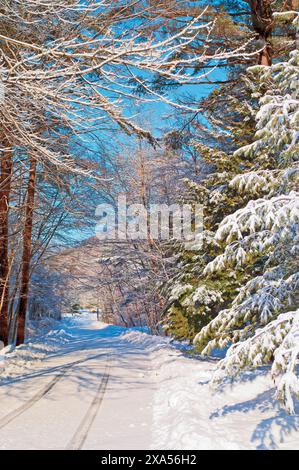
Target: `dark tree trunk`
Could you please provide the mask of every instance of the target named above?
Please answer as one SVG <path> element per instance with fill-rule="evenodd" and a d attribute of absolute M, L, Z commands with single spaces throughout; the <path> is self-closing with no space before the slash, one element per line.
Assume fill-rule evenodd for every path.
<path fill-rule="evenodd" d="M 31 156 L 29 175 L 25 214 L 25 219 L 23 235 L 22 271 L 21 276 L 20 296 L 19 300 L 17 316 L 18 325 L 17 330 L 17 345 L 24 343 L 25 333 L 25 328 L 27 311 L 29 290 L 30 268 L 31 254 L 32 232 L 34 205 L 35 194 L 36 174 L 36 167 L 37 163 L 35 158 Z"/>
<path fill-rule="evenodd" d="M 251 10 L 252 24 L 253 28 L 257 35 L 259 49 L 262 49 L 260 53 L 259 52 L 258 64 L 263 65 L 270 66 L 272 63 L 272 49 L 269 40 L 271 36 L 273 28 L 273 14 L 271 6 L 272 0 L 249 0 Z"/>
<path fill-rule="evenodd" d="M 12 165 L 12 151 L 6 140 L 3 141 L 4 147 L 1 156 L 0 190 L 0 339 L 6 346 L 8 342 L 8 319 L 9 297 L 9 275 L 10 271 L 9 262 L 9 246 L 8 242 L 9 230 L 9 202 L 11 185 Z"/>

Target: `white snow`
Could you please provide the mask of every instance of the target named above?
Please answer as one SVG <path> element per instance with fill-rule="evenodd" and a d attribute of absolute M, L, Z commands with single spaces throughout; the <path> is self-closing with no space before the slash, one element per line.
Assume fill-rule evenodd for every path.
<path fill-rule="evenodd" d="M 263 369 L 245 374 L 234 385 L 230 383 L 219 391 L 212 390 L 209 383 L 216 367 L 217 359 L 190 358 L 188 348 L 182 349 L 168 338 L 154 337 L 136 329 L 127 329 L 95 321 L 95 314 L 85 314 L 78 318 L 66 317 L 62 321 L 44 325 L 48 328 L 43 336 L 33 336 L 29 343 L 2 357 L 2 370 L 0 377 L 0 449 L 61 449 L 68 448 L 101 449 L 292 449 L 299 449 L 299 407 L 295 415 L 289 416 L 274 399 L 274 386 L 267 369 Z"/>

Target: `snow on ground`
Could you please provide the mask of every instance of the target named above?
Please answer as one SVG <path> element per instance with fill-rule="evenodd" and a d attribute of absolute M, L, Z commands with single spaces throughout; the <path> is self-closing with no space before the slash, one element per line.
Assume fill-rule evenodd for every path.
<path fill-rule="evenodd" d="M 132 341 L 138 342 L 151 351 L 153 366 L 156 376 L 157 387 L 155 395 L 153 412 L 154 428 L 152 447 L 156 449 L 293 449 L 299 449 L 299 405 L 296 410 L 297 414 L 292 416 L 288 415 L 275 400 L 273 384 L 267 370 L 255 371 L 243 375 L 241 380 L 228 384 L 220 390 L 212 389 L 209 383 L 216 366 L 216 359 L 201 359 L 188 357 L 170 343 L 168 339 L 150 337 L 146 334 L 134 331 L 124 335 Z"/>
<path fill-rule="evenodd" d="M 211 449 L 272 449 L 299 448 L 299 413 L 295 416 L 288 416 L 280 407 L 274 399 L 274 389 L 268 375 L 260 374 L 250 374 L 241 382 L 225 388 L 220 392 L 210 389 L 209 382 L 216 366 L 215 362 L 203 361 L 178 357 L 176 353 L 171 353 L 165 358 L 158 373 L 160 385 L 155 398 L 155 425 L 157 432 L 153 447 Z"/>
<path fill-rule="evenodd" d="M 275 400 L 273 384 L 266 370 L 245 374 L 237 383 L 225 385 L 219 392 L 210 388 L 209 382 L 215 368 L 217 359 L 205 360 L 191 357 L 168 338 L 153 337 L 136 329 L 127 329 L 97 322 L 90 313 L 77 318 L 66 317 L 62 322 L 52 322 L 43 326 L 47 329 L 42 336 L 35 335 L 27 344 L 4 356 L 0 378 L 4 393 L 11 397 L 14 377 L 27 376 L 30 369 L 42 369 L 44 378 L 47 372 L 46 363 L 53 369 L 53 364 L 64 364 L 71 359 L 80 358 L 81 363 L 90 357 L 87 368 L 74 370 L 73 385 L 66 376 L 52 391 L 53 397 L 43 397 L 44 405 L 38 404 L 16 419 L 28 426 L 39 414 L 38 406 L 48 413 L 49 406 L 53 408 L 52 415 L 68 412 L 68 407 L 77 410 L 80 403 L 80 413 L 92 398 L 96 384 L 93 372 L 98 367 L 102 370 L 107 357 L 112 357 L 109 383 L 101 406 L 84 444 L 85 448 L 127 449 L 131 448 L 176 449 L 299 449 L 299 407 L 296 415 L 288 416 Z M 12 440 L 16 432 L 13 421 L 5 430 L 8 437 L 10 425 Z M 72 395 L 75 384 L 78 389 L 72 403 L 70 396 L 65 396 L 67 389 Z M 94 354 L 100 350 L 103 362 L 94 362 Z M 15 443 L 7 438 L 3 448 L 16 447 Z M 59 447 L 60 443 L 45 438 L 51 448 Z M 79 394 L 78 379 L 85 385 L 84 394 Z M 73 411 L 74 430 L 80 420 Z M 33 448 L 43 448 L 43 441 L 37 441 Z M 4 413 L 0 405 L 0 430 L 2 417 Z M 68 434 L 62 425 L 62 435 Z M 26 442 L 20 442 L 21 447 L 27 446 Z M 47 434 L 48 429 L 46 425 L 43 433 Z M 40 374 L 34 373 L 35 381 Z M 19 393 L 23 395 L 21 383 Z M 29 384 L 27 394 L 31 394 Z M 13 400 L 12 410 L 16 405 Z"/>
<path fill-rule="evenodd" d="M 52 352 L 56 350 L 58 346 L 71 340 L 72 336 L 69 330 L 69 326 L 75 321 L 72 317 L 66 317 L 63 322 L 49 318 L 38 322 L 31 322 L 28 328 L 28 332 L 29 340 L 23 345 L 16 348 L 12 351 L 9 346 L 0 350 L 0 382 L 12 376 L 23 373 L 31 368 L 32 364 L 41 361 L 45 358 Z"/>

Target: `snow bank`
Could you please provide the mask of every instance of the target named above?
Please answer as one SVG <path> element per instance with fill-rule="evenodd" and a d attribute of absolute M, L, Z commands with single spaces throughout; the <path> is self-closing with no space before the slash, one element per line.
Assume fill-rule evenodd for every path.
<path fill-rule="evenodd" d="M 75 321 L 71 317 L 65 318 L 63 322 L 48 318 L 34 322 L 30 322 L 27 328 L 27 333 L 28 339 L 24 344 L 13 349 L 9 346 L 0 350 L 0 382 L 5 380 L 12 376 L 23 373 L 31 368 L 32 364 L 42 360 L 48 355 L 56 350 L 62 343 L 66 343 L 72 339 L 72 334 L 68 331 L 68 327 Z"/>
<path fill-rule="evenodd" d="M 156 389 L 153 407 L 153 449 L 183 450 L 188 449 L 299 449 L 299 406 L 294 416 L 288 415 L 275 400 L 273 384 L 267 369 L 246 373 L 237 381 L 229 383 L 220 390 L 211 389 L 210 382 L 216 367 L 217 359 L 204 359 L 188 357 L 186 351 L 178 349 L 178 343 L 174 343 L 168 338 L 154 337 L 138 331 L 129 331 L 121 337 L 126 340 L 139 345 L 147 350 L 151 357 L 153 373 L 155 377 Z"/>

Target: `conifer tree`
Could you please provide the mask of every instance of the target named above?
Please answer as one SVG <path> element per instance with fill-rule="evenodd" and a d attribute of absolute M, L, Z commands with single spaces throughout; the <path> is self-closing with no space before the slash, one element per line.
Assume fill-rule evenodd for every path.
<path fill-rule="evenodd" d="M 250 69 L 259 84 L 266 82 L 268 91 L 260 99 L 260 108 L 256 116 L 257 126 L 254 142 L 241 148 L 234 153 L 235 158 L 252 158 L 254 164 L 253 168 L 234 177 L 229 184 L 240 196 L 252 198 L 246 205 L 227 216 L 220 223 L 213 239 L 216 244 L 221 247 L 221 253 L 208 263 L 203 273 L 207 282 L 214 282 L 225 273 L 233 280 L 243 276 L 242 285 L 227 308 L 222 309 L 214 319 L 196 335 L 194 342 L 203 353 L 209 353 L 216 347 L 224 348 L 233 343 L 226 356 L 219 366 L 220 373 L 234 375 L 246 367 L 255 367 L 272 362 L 272 377 L 279 377 L 277 394 L 291 413 L 293 409 L 292 394 L 299 396 L 299 383 L 296 377 L 296 371 L 299 348 L 298 297 L 299 280 L 298 263 L 299 257 L 298 242 L 299 204 L 298 181 L 298 115 L 299 101 L 298 88 L 299 54 L 297 50 L 292 52 L 289 61 L 275 64 L 270 69 L 259 65 Z"/>
<path fill-rule="evenodd" d="M 194 135 L 191 143 L 200 163 L 200 175 L 207 169 L 207 175 L 203 178 L 199 176 L 195 181 L 190 178 L 185 180 L 186 189 L 181 202 L 186 203 L 203 205 L 204 221 L 203 232 L 201 242 L 193 244 L 177 243 L 172 246 L 173 264 L 173 275 L 170 280 L 162 289 L 167 299 L 166 307 L 164 313 L 164 328 L 176 337 L 193 339 L 194 335 L 210 320 L 214 317 L 222 306 L 227 304 L 234 294 L 237 287 L 241 285 L 242 279 L 234 280 L 224 274 L 216 283 L 206 282 L 202 276 L 203 271 L 207 263 L 216 256 L 219 251 L 218 245 L 214 242 L 213 235 L 224 216 L 233 212 L 244 204 L 244 196 L 239 196 L 229 183 L 236 175 L 242 173 L 245 168 L 251 168 L 253 163 L 251 158 L 244 159 L 233 155 L 235 150 L 240 146 L 250 144 L 254 135 L 255 117 L 257 110 L 257 99 L 252 100 L 251 95 L 254 89 L 254 81 L 252 76 L 242 77 L 237 85 L 233 85 L 229 87 L 221 87 L 213 92 L 201 105 L 206 108 L 205 119 L 209 122 L 209 126 L 200 123 L 195 125 L 195 131 L 198 135 Z"/>
<path fill-rule="evenodd" d="M 168 300 L 165 312 L 165 330 L 179 338 L 193 338 L 197 348 L 206 355 L 216 348 L 225 348 L 234 343 L 225 360 L 220 363 L 221 375 L 233 374 L 246 367 L 257 366 L 271 362 L 273 377 L 283 374 L 278 386 L 278 397 L 284 401 L 289 411 L 293 411 L 292 394 L 298 394 L 298 384 L 295 374 L 298 352 L 298 194 L 298 91 L 298 51 L 294 50 L 288 61 L 277 63 L 271 67 L 259 65 L 250 68 L 240 85 L 243 92 L 243 100 L 233 86 L 233 93 L 222 102 L 223 88 L 212 93 L 221 109 L 217 114 L 217 103 L 213 108 L 213 96 L 209 97 L 211 114 L 209 128 L 205 130 L 206 141 L 215 142 L 210 146 L 195 141 L 194 145 L 200 152 L 201 158 L 210 165 L 208 175 L 200 183 L 188 181 L 187 201 L 204 203 L 204 226 L 202 247 L 180 245 L 174 252 L 174 275 L 164 288 Z M 286 14 L 276 14 L 276 21 L 286 21 Z M 298 15 L 293 12 L 287 14 L 289 21 Z"/>

